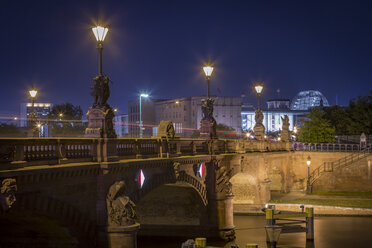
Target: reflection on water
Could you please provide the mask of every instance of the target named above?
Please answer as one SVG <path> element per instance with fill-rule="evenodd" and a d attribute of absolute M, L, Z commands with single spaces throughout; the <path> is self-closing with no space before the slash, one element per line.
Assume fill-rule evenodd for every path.
<path fill-rule="evenodd" d="M 305 233 L 287 234 L 281 234 L 277 247 L 286 247 L 291 248 L 304 247 L 309 248 L 313 247 L 320 248 L 360 247 L 371 247 L 372 241 L 372 217 L 315 217 L 315 223 L 314 227 L 315 237 L 314 243 L 310 242 L 306 243 Z M 262 247 L 266 247 L 265 224 L 265 220 L 264 216 L 235 216 L 234 220 L 236 228 L 236 239 L 233 243 L 209 242 L 208 240 L 206 244 L 221 247 L 230 248 L 232 244 L 238 244 L 240 248 L 245 248 L 246 243 L 255 243 Z M 154 238 L 139 238 L 138 243 L 138 248 L 152 248 L 156 247 L 169 248 L 180 248 L 182 244 L 188 237 L 182 239 Z"/>

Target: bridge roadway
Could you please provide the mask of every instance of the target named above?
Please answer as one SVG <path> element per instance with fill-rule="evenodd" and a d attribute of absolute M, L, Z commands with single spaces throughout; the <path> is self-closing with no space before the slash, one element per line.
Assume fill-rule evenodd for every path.
<path fill-rule="evenodd" d="M 269 141 L 178 139 L 99 139 L 77 138 L 0 138 L 0 179 L 3 183 L 3 191 L 12 194 L 12 190 L 5 190 L 10 181 L 15 178 L 16 201 L 12 204 L 6 201 L 6 193 L 2 195 L 2 212 L 18 212 L 46 216 L 61 222 L 75 234 L 82 243 L 87 242 L 98 247 L 135 247 L 138 228 L 141 224 L 140 232 L 146 235 L 198 235 L 230 239 L 234 237 L 234 229 L 233 218 L 231 177 L 240 171 L 239 167 L 245 154 L 260 152 L 289 151 L 291 143 Z"/>

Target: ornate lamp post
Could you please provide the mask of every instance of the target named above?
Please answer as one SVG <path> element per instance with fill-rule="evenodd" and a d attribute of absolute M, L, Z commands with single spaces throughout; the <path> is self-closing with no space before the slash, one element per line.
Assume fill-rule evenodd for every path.
<path fill-rule="evenodd" d="M 204 72 L 206 76 L 207 88 L 207 97 L 209 100 L 210 96 L 210 81 L 212 73 L 214 69 L 210 64 L 209 66 L 209 62 L 207 65 L 203 67 Z"/>
<path fill-rule="evenodd" d="M 150 96 L 147 94 L 140 94 L 139 102 L 140 108 L 140 121 L 139 125 L 140 129 L 140 138 L 143 138 L 143 131 L 142 116 L 142 97 L 146 98 Z"/>
<path fill-rule="evenodd" d="M 204 73 L 205 73 L 207 85 L 207 99 L 203 99 L 202 102 L 202 107 L 201 105 L 203 117 L 200 123 L 201 128 L 200 131 L 200 138 L 207 139 L 213 139 L 217 138 L 216 131 L 216 122 L 213 116 L 213 105 L 214 101 L 210 96 L 210 81 L 212 73 L 214 69 L 214 67 L 208 63 L 203 68 Z"/>
<path fill-rule="evenodd" d="M 255 112 L 255 127 L 254 125 L 255 138 L 260 141 L 264 140 L 265 128 L 263 124 L 262 125 L 263 118 L 263 114 L 261 109 L 260 108 L 260 97 L 263 90 L 263 84 L 259 82 L 258 81 L 254 88 L 257 94 L 258 100 L 258 107 L 256 111 Z"/>
<path fill-rule="evenodd" d="M 97 48 L 99 52 L 99 74 L 102 75 L 102 58 L 103 42 L 107 34 L 108 30 L 108 28 L 107 27 L 97 26 L 93 28 L 92 29 L 92 30 L 94 34 L 97 41 Z"/>
<path fill-rule="evenodd" d="M 36 88 L 32 87 L 28 92 L 31 98 L 32 102 L 31 108 L 31 112 L 29 115 L 29 127 L 28 136 L 33 137 L 37 137 L 37 130 L 35 126 L 35 124 L 37 120 L 37 116 L 34 110 L 34 105 L 35 99 L 37 95 L 38 91 L 37 92 Z"/>
<path fill-rule="evenodd" d="M 306 193 L 309 194 L 313 193 L 312 192 L 311 186 L 310 183 L 310 172 L 311 158 L 309 155 L 306 162 L 308 169 L 307 185 Z"/>
<path fill-rule="evenodd" d="M 110 106 L 107 102 L 110 95 L 110 91 L 109 84 L 110 80 L 108 76 L 103 76 L 102 63 L 102 57 L 103 43 L 106 36 L 108 32 L 108 28 L 99 25 L 91 29 L 97 41 L 97 47 L 99 54 L 99 74 L 93 79 L 94 83 L 93 87 L 91 89 L 91 95 L 93 96 L 94 100 L 93 106 L 90 108 L 87 114 L 88 118 L 88 126 L 85 132 L 85 137 L 98 138 L 115 138 L 116 134 L 113 126 L 113 122 L 114 112 Z"/>

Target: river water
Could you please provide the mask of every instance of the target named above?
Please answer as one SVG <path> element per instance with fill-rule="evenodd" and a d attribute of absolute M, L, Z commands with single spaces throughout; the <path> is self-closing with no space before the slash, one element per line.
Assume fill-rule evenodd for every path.
<path fill-rule="evenodd" d="M 277 247 L 299 248 L 300 247 L 332 248 L 355 247 L 372 247 L 372 217 L 315 217 L 314 224 L 315 239 L 313 243 L 306 243 L 305 233 L 285 234 L 281 235 Z M 207 246 L 230 248 L 232 244 L 236 244 L 241 248 L 245 248 L 246 243 L 255 243 L 262 247 L 266 247 L 265 225 L 265 216 L 243 216 L 237 215 L 233 217 L 236 228 L 236 240 L 230 243 L 214 242 L 207 242 Z M 159 238 L 153 239 L 140 237 L 138 240 L 138 248 L 180 248 L 182 243 L 188 238 L 180 239 L 175 239 Z"/>

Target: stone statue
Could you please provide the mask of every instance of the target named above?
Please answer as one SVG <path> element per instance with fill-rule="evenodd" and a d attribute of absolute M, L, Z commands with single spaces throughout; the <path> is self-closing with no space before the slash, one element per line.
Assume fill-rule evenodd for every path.
<path fill-rule="evenodd" d="M 284 115 L 284 119 L 282 116 L 281 119 L 283 123 L 282 126 L 282 130 L 289 130 L 289 125 L 290 127 L 289 120 L 289 119 L 287 115 Z"/>
<path fill-rule="evenodd" d="M 290 127 L 289 120 L 289 119 L 287 115 L 284 115 L 284 119 L 282 116 L 281 119 L 283 123 L 282 123 L 281 140 L 284 141 L 288 141 L 290 140 L 289 125 Z"/>
<path fill-rule="evenodd" d="M 158 126 L 158 131 L 157 136 L 160 137 L 164 137 L 173 139 L 175 136 L 175 132 L 174 127 L 172 121 L 161 121 L 159 125 Z"/>
<path fill-rule="evenodd" d="M 135 224 L 136 216 L 135 209 L 135 204 L 131 201 L 129 197 L 124 195 L 125 187 L 125 181 L 118 181 L 113 184 L 110 188 L 106 199 L 108 218 L 108 225 L 120 226 L 131 225 Z"/>
<path fill-rule="evenodd" d="M 220 165 L 220 163 L 216 161 L 216 187 L 217 193 L 223 193 L 227 196 L 231 196 L 233 195 L 232 190 L 232 185 L 230 182 L 231 175 L 232 173 L 232 169 L 230 170 L 229 171 L 225 165 Z"/>
<path fill-rule="evenodd" d="M 216 126 L 217 124 L 213 116 L 213 105 L 214 101 L 211 97 L 207 99 L 202 99 L 202 104 L 201 108 L 203 116 L 202 120 L 200 122 L 200 138 L 207 139 L 216 139 L 217 137 L 216 130 Z"/>
<path fill-rule="evenodd" d="M 109 107 L 107 103 L 107 101 L 110 95 L 109 83 L 110 79 L 100 74 L 96 76 L 93 80 L 95 85 L 91 87 L 91 94 L 94 98 L 94 102 L 93 107 Z"/>
<path fill-rule="evenodd" d="M 254 125 L 262 125 L 263 119 L 263 117 L 264 119 L 263 114 L 261 109 L 256 109 L 255 112 L 255 120 L 256 124 Z"/>
<path fill-rule="evenodd" d="M 0 183 L 0 212 L 5 212 L 9 210 L 15 202 L 16 200 L 15 194 L 17 190 L 16 180 L 15 179 L 7 178 L 8 179 L 3 179 Z"/>
<path fill-rule="evenodd" d="M 213 106 L 214 100 L 211 98 L 207 98 L 209 99 L 202 99 L 202 109 L 203 119 L 212 120 L 214 120 L 213 115 Z"/>

